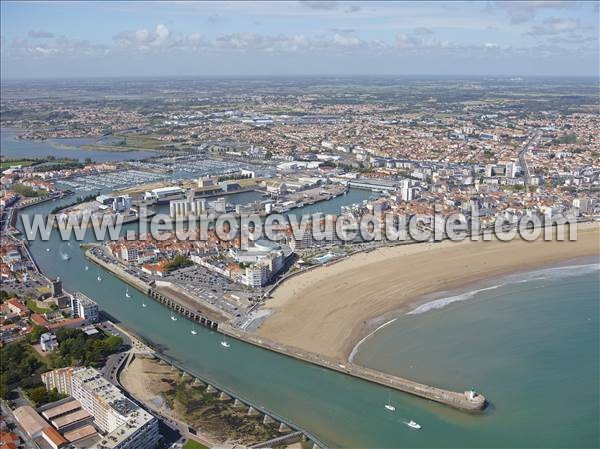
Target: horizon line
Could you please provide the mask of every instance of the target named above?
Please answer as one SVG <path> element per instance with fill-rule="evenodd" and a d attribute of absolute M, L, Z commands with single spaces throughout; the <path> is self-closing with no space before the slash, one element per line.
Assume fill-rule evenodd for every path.
<path fill-rule="evenodd" d="M 320 74 L 264 74 L 248 75 L 226 74 L 202 75 L 105 75 L 96 76 L 92 75 L 72 76 L 23 77 L 8 77 L 0 76 L 0 84 L 7 82 L 22 81 L 78 80 L 101 79 L 109 80 L 128 79 L 214 79 L 222 78 L 239 79 L 298 78 L 394 78 L 469 78 L 520 78 L 524 79 L 543 78 L 550 79 L 555 78 L 570 79 L 600 79 L 600 74 L 588 74 L 584 75 L 568 74 L 531 74 L 527 75 L 519 74 L 428 74 L 426 73 L 418 74 Z"/>

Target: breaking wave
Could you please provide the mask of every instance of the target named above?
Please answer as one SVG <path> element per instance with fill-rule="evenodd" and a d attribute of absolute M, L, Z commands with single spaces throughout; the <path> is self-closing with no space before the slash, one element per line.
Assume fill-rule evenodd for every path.
<path fill-rule="evenodd" d="M 415 315 L 424 313 L 431 310 L 441 309 L 453 303 L 467 300 L 472 298 L 482 292 L 493 290 L 506 285 L 551 279 L 565 278 L 590 274 L 596 271 L 600 271 L 600 264 L 592 263 L 593 264 L 572 265 L 550 268 L 546 268 L 515 275 L 510 275 L 504 278 L 501 283 L 494 285 L 454 295 L 433 300 L 425 303 L 408 312 L 407 315 Z"/>

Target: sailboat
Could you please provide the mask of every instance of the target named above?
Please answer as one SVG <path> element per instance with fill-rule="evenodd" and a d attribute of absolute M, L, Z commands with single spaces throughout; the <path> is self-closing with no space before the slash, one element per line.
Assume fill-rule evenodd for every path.
<path fill-rule="evenodd" d="M 126 299 L 127 298 L 131 298 L 131 295 L 130 295 L 127 287 L 125 294 Z"/>
<path fill-rule="evenodd" d="M 394 410 L 395 412 L 395 408 L 391 403 L 391 392 L 388 392 L 388 402 L 385 406 L 386 409 L 393 412 Z"/>

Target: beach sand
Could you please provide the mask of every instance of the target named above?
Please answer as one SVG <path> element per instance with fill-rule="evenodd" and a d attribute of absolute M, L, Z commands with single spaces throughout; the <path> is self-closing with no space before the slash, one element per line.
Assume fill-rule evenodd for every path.
<path fill-rule="evenodd" d="M 453 290 L 493 277 L 564 263 L 576 258 L 600 255 L 600 223 L 579 224 L 577 241 L 525 241 L 519 238 L 509 242 L 495 240 L 429 243 L 402 245 L 378 249 L 368 253 L 360 253 L 332 265 L 312 270 L 289 279 L 276 289 L 266 305 L 272 312 L 256 332 L 266 338 L 340 360 L 346 360 L 357 343 L 376 328 L 394 317 L 404 314 L 425 301 L 423 297 L 436 292 Z"/>

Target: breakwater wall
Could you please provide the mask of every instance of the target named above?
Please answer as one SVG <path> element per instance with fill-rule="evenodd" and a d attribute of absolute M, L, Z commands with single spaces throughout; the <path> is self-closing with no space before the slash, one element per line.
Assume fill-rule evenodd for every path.
<path fill-rule="evenodd" d="M 348 362 L 344 364 L 317 354 L 269 340 L 230 326 L 226 324 L 221 324 L 218 330 L 222 333 L 247 343 L 285 355 L 302 361 L 320 366 L 337 372 L 355 377 L 406 393 L 447 405 L 460 410 L 471 412 L 480 412 L 488 405 L 485 396 L 470 391 L 462 392 L 451 391 L 427 385 Z"/>
<path fill-rule="evenodd" d="M 478 412 L 486 409 L 487 403 L 485 396 L 470 391 L 460 392 L 451 391 L 427 385 L 348 362 L 344 364 L 320 355 L 263 338 L 257 336 L 223 322 L 212 320 L 200 312 L 192 310 L 181 302 L 181 298 L 164 292 L 160 292 L 126 272 L 119 266 L 100 259 L 88 250 L 85 255 L 96 263 L 147 295 L 187 318 L 243 342 L 328 369 L 416 396 L 447 405 L 453 408 L 469 412 Z"/>

